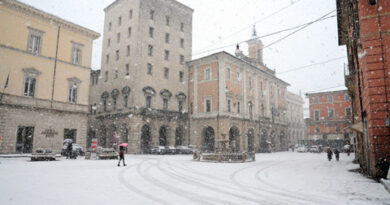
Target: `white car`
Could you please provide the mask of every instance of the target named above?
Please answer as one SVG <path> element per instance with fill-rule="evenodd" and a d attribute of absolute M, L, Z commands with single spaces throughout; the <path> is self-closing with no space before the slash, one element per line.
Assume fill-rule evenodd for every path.
<path fill-rule="evenodd" d="M 306 147 L 305 146 L 301 146 L 297 148 L 297 152 L 307 152 L 308 151 Z"/>

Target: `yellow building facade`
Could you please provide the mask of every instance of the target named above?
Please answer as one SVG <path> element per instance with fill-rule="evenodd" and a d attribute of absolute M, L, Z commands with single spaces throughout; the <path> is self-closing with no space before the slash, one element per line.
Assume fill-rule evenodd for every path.
<path fill-rule="evenodd" d="M 56 152 L 60 152 L 62 147 L 62 141 L 70 137 L 83 147 L 86 147 L 88 103 L 89 105 L 89 89 L 93 40 L 97 39 L 101 34 L 62 19 L 15 0 L 0 0 L 0 129 L 0 135 L 2 139 L 0 146 L 0 152 L 4 153 L 25 152 L 31 152 L 39 148 L 50 149 Z"/>

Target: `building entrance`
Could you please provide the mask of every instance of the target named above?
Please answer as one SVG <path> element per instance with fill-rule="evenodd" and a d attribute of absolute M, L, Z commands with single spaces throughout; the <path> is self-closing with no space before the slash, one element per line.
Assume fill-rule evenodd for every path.
<path fill-rule="evenodd" d="M 31 153 L 32 152 L 33 144 L 34 131 L 34 127 L 18 127 L 17 136 L 16 148 L 16 152 L 29 153 Z"/>

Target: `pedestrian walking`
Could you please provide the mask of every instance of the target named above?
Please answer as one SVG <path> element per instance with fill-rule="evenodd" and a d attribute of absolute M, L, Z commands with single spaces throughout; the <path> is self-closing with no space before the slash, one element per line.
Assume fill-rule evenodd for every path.
<path fill-rule="evenodd" d="M 337 161 L 339 161 L 339 153 L 340 153 L 337 148 L 334 150 L 335 156 Z"/>
<path fill-rule="evenodd" d="M 124 147 L 120 146 L 119 157 L 118 166 L 119 168 L 121 160 L 123 160 L 123 166 L 126 166 L 124 156 Z"/>
<path fill-rule="evenodd" d="M 71 141 L 69 144 L 68 142 L 67 151 L 67 159 L 70 158 L 68 159 L 72 159 L 72 156 L 73 146 Z"/>
<path fill-rule="evenodd" d="M 327 156 L 329 161 L 331 161 L 333 153 L 330 147 L 327 149 Z"/>

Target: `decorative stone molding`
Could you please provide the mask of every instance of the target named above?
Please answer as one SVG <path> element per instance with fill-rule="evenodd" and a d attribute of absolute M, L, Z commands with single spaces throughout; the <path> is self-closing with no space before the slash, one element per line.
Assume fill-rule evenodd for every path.
<path fill-rule="evenodd" d="M 125 86 L 122 90 L 121 92 L 123 96 L 129 96 L 130 92 L 131 92 L 131 88 L 127 86 Z"/>
<path fill-rule="evenodd" d="M 143 88 L 144 95 L 154 96 L 156 92 L 155 92 L 154 88 L 153 88 L 149 86 Z"/>
<path fill-rule="evenodd" d="M 176 94 L 176 98 L 180 100 L 185 100 L 187 96 L 182 92 L 178 92 L 180 93 Z"/>
<path fill-rule="evenodd" d="M 74 77 L 66 79 L 72 84 L 80 84 L 82 81 L 76 77 Z"/>
<path fill-rule="evenodd" d="M 118 89 L 113 89 L 111 92 L 111 96 L 113 99 L 117 99 L 119 95 L 119 93 L 120 93 Z"/>
<path fill-rule="evenodd" d="M 109 97 L 109 93 L 106 91 L 102 93 L 101 98 L 103 99 L 107 99 Z"/>

